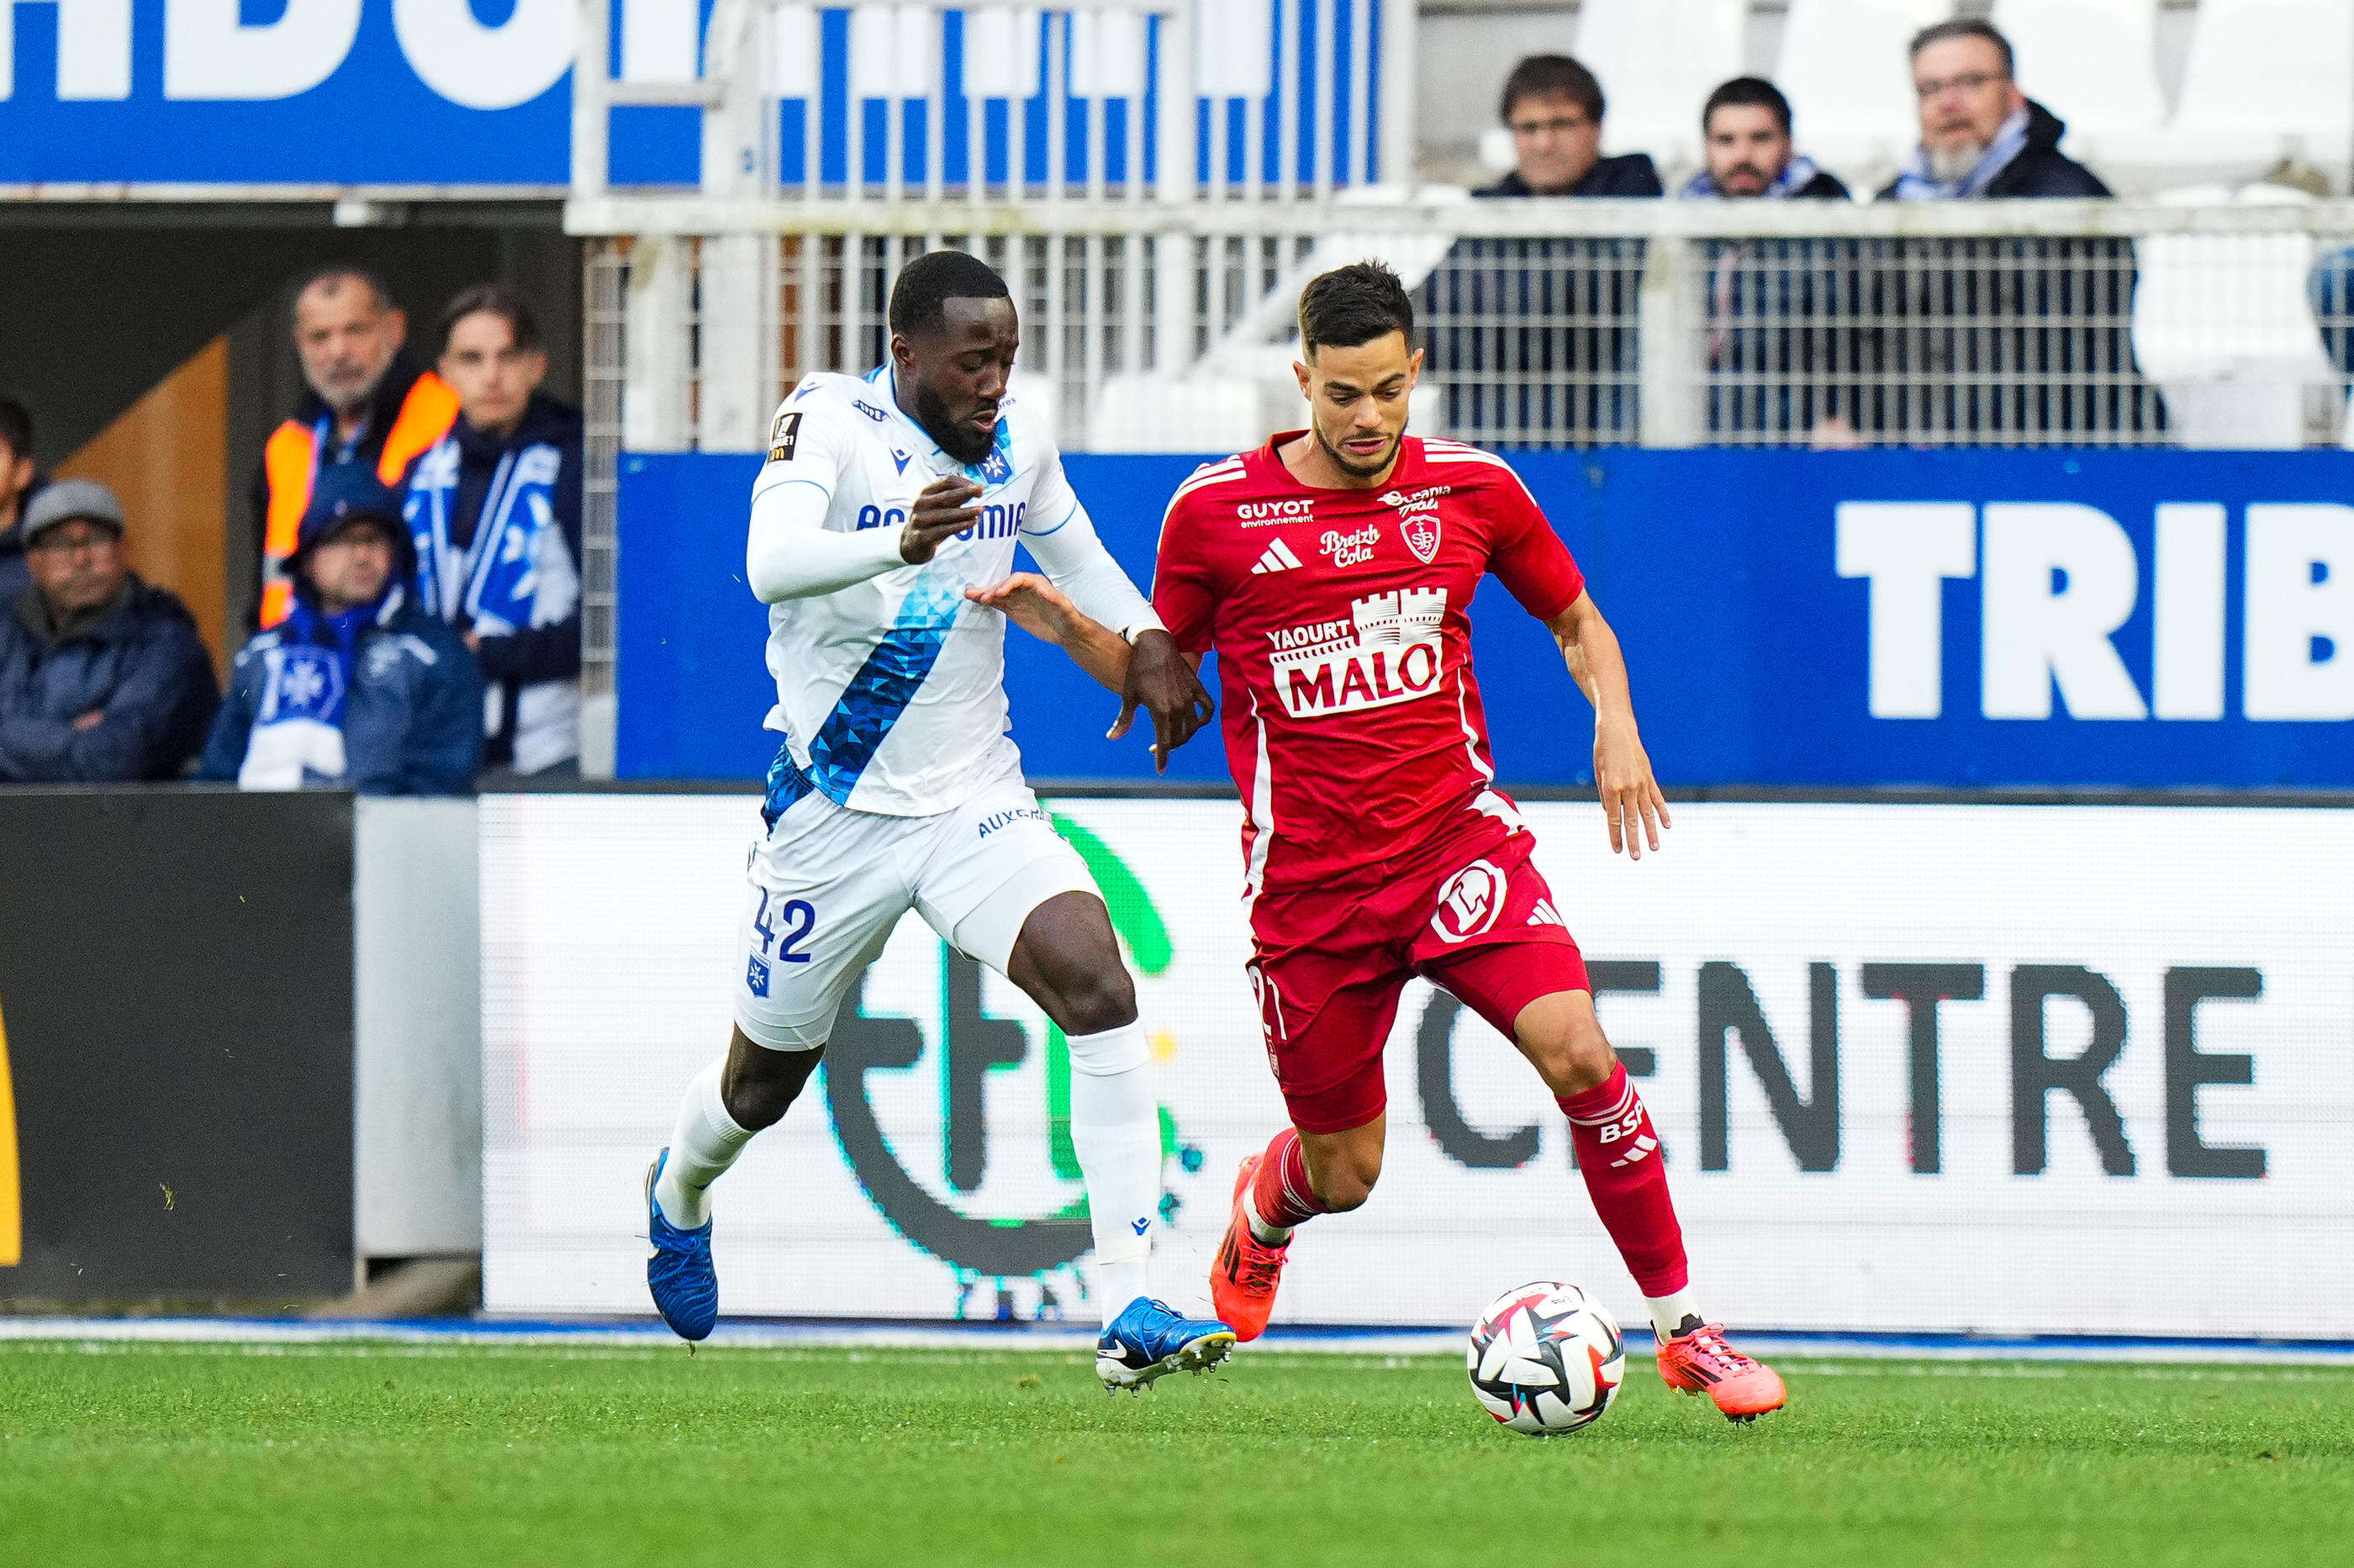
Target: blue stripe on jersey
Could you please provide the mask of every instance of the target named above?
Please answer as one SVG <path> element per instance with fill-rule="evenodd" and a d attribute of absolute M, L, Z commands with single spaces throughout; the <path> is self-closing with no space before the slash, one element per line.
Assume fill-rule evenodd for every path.
<path fill-rule="evenodd" d="M 814 786 L 792 759 L 790 743 L 781 746 L 768 772 L 766 794 L 762 812 L 765 826 L 771 830 L 785 812 L 799 800 L 812 792 Z"/>
<path fill-rule="evenodd" d="M 810 744 L 809 783 L 830 799 L 846 806 L 857 781 L 936 662 L 963 603 L 961 577 L 953 574 L 927 572 L 911 588 L 895 621 L 845 687 L 834 709 Z"/>

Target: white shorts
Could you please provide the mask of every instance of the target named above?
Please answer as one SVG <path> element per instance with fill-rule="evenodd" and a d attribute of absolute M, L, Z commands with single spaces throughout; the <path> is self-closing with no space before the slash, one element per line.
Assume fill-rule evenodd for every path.
<path fill-rule="evenodd" d="M 1098 892 L 1082 859 L 1055 830 L 1033 792 L 1017 775 L 991 786 L 957 810 L 928 817 L 899 817 L 851 810 L 813 791 L 792 803 L 752 850 L 747 874 L 750 888 L 739 935 L 747 957 L 735 986 L 735 1022 L 749 1040 L 773 1050 L 811 1050 L 827 1042 L 839 1004 L 861 972 L 879 956 L 901 916 L 911 908 L 956 949 L 1003 973 L 1029 913 L 1066 891 Z"/>

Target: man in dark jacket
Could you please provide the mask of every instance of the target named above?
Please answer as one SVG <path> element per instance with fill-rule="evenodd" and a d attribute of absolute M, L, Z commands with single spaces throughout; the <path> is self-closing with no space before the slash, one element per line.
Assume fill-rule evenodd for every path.
<path fill-rule="evenodd" d="M 344 786 L 366 795 L 461 795 L 472 793 L 482 742 L 482 685 L 472 658 L 454 630 L 415 606 L 414 565 L 395 495 L 363 464 L 345 464 L 321 471 L 291 564 L 296 585 L 292 609 L 281 625 L 252 639 L 235 660 L 228 693 L 205 749 L 199 777 L 255 790 Z"/>
<path fill-rule="evenodd" d="M 1497 184 L 1472 193 L 1482 197 L 1551 196 L 1589 197 L 1663 196 L 1663 187 L 1649 154 L 1639 152 L 1606 158 L 1599 154 L 1606 101 L 1597 79 L 1582 63 L 1563 55 L 1540 55 L 1522 58 L 1509 76 L 1502 90 L 1499 116 L 1513 136 L 1517 167 Z"/>
<path fill-rule="evenodd" d="M 190 614 L 175 595 L 144 584 L 127 566 L 121 546 L 124 516 L 111 492 L 91 481 L 68 480 L 50 484 L 27 508 L 20 523 L 30 584 L 0 607 L 0 781 L 59 783 L 128 782 L 175 778 L 196 750 L 219 698 L 211 663 Z"/>
<path fill-rule="evenodd" d="M 459 410 L 456 395 L 406 350 L 407 318 L 374 273 L 349 264 L 334 264 L 315 270 L 294 292 L 292 336 L 308 390 L 293 414 L 270 434 L 252 488 L 253 526 L 260 567 L 253 624 L 261 630 L 276 625 L 292 607 L 293 583 L 289 568 L 317 474 L 347 462 L 366 467 L 386 486 L 398 486 L 411 462 L 447 433 Z"/>
<path fill-rule="evenodd" d="M 1548 445 L 1633 440 L 1638 418 L 1635 308 L 1645 254 L 1641 241 L 1609 238 L 1511 239 L 1469 238 L 1458 241 L 1432 274 L 1420 299 L 1434 377 L 1443 388 L 1447 431 L 1467 440 Z M 1605 102 L 1599 82 L 1585 66 L 1564 56 L 1544 55 L 1523 58 L 1506 79 L 1499 112 L 1514 137 L 1517 168 L 1476 197 L 1659 197 L 1664 190 L 1648 154 L 1600 156 Z"/>
<path fill-rule="evenodd" d="M 17 400 L 0 395 L 0 615 L 29 584 L 24 561 L 24 540 L 20 524 L 25 511 L 46 482 L 37 472 L 33 455 L 33 426 L 29 411 Z"/>
<path fill-rule="evenodd" d="M 547 366 L 535 318 L 521 297 L 502 285 L 485 284 L 461 291 L 443 314 L 439 374 L 461 398 L 461 414 L 449 434 L 416 461 L 408 475 L 405 516 L 418 561 L 420 605 L 461 630 L 493 691 L 485 766 L 546 779 L 578 769 L 581 653 L 580 593 L 582 424 L 579 413 L 539 392 Z"/>
<path fill-rule="evenodd" d="M 1803 238 L 1706 242 L 1710 270 L 1705 305 L 1708 329 L 1710 429 L 1736 438 L 1784 440 L 1808 435 L 1823 445 L 1852 441 L 1856 336 L 1847 325 L 1861 281 L 1853 241 Z M 1680 199 L 1849 200 L 1844 183 L 1796 151 L 1791 107 L 1777 87 L 1760 78 L 1743 76 L 1720 84 L 1702 107 L 1705 166 L 1678 192 Z"/>
<path fill-rule="evenodd" d="M 2164 428 L 2161 400 L 2136 371 L 2129 337 L 2137 270 L 2130 241 L 2088 238 L 2051 240 L 1907 240 L 1888 242 L 1873 282 L 1875 313 L 1893 323 L 1879 336 L 1874 355 L 1883 377 L 1874 417 L 1880 429 L 1899 437 L 1969 440 L 2147 440 Z M 1997 28 L 1979 18 L 1956 18 L 1923 29 L 1911 43 L 1912 69 L 1920 113 L 1921 144 L 1879 199 L 1901 201 L 2108 197 L 2113 194 L 2094 174 L 2058 151 L 2065 125 L 2016 85 L 2010 44 Z"/>

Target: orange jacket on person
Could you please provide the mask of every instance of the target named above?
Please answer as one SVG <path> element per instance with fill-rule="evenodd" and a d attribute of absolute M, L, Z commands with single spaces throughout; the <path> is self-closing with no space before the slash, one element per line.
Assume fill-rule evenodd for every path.
<path fill-rule="evenodd" d="M 260 594 L 254 624 L 264 630 L 282 621 L 292 605 L 292 584 L 287 570 L 320 461 L 322 444 L 332 438 L 332 415 L 316 395 L 307 393 L 295 413 L 270 436 L 253 492 L 259 543 Z M 372 401 L 367 421 L 353 448 L 349 461 L 369 461 L 385 485 L 398 488 L 411 461 L 447 435 L 459 415 L 459 398 L 450 387 L 404 350 L 396 355 Z"/>

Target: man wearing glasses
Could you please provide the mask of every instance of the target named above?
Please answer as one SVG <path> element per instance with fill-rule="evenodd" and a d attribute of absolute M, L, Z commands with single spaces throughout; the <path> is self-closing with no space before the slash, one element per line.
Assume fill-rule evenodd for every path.
<path fill-rule="evenodd" d="M 1664 191 L 1650 156 L 1639 152 L 1605 158 L 1600 153 L 1605 101 L 1598 80 L 1584 65 L 1564 55 L 1539 55 L 1522 59 L 1510 75 L 1501 92 L 1500 117 L 1513 136 L 1517 167 L 1496 185 L 1472 193 L 1479 196 L 1657 197 Z"/>
<path fill-rule="evenodd" d="M 2137 267 L 2130 240 L 2086 237 L 2057 239 L 1911 239 L 1886 242 L 1864 302 L 1883 324 L 1862 344 L 1878 386 L 1864 397 L 1864 421 L 1894 440 L 1923 431 L 1945 440 L 2145 437 L 2165 429 L 2160 395 L 2137 373 L 2130 339 Z M 2065 125 L 2019 90 L 2009 40 L 1983 19 L 1957 18 L 1925 28 L 1911 41 L 1912 69 L 1920 115 L 1921 144 L 1880 199 L 1902 201 L 2108 197 L 2113 194 L 2094 174 L 2058 151 Z"/>
<path fill-rule="evenodd" d="M 1911 63 L 1920 115 L 1921 143 L 1897 178 L 1881 193 L 1881 198 L 1905 201 L 2017 197 L 2108 197 L 2113 194 L 2095 175 L 2058 150 L 2066 127 L 2061 120 L 2024 96 L 2014 79 L 2012 47 L 1999 31 L 1981 18 L 1957 18 L 1925 27 L 1911 42 Z"/>

